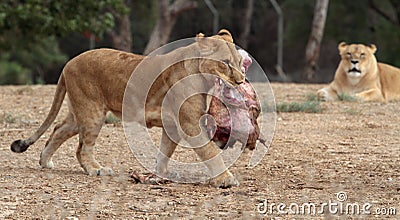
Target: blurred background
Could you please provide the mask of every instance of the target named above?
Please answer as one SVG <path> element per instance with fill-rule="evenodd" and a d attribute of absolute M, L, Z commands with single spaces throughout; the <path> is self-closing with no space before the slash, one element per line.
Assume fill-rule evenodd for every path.
<path fill-rule="evenodd" d="M 342 41 L 353 43 L 376 44 L 378 48 L 376 55 L 379 61 L 400 67 L 400 59 L 398 55 L 400 43 L 400 0 L 392 0 L 244 0 L 240 1 L 230 0 L 95 0 L 90 1 L 50 0 L 1 0 L 0 5 L 0 84 L 51 84 L 56 83 L 63 67 L 68 60 L 82 52 L 93 48 L 108 47 L 141 54 L 147 54 L 161 45 L 179 39 L 193 37 L 200 32 L 210 36 L 221 28 L 227 28 L 233 35 L 237 45 L 247 50 L 259 63 L 271 81 L 277 81 L 311 83 L 323 83 L 331 81 L 340 59 L 336 45 Z"/>

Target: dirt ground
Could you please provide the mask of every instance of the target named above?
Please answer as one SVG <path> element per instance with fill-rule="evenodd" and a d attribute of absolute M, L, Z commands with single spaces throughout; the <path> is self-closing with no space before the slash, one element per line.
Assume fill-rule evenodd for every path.
<path fill-rule="evenodd" d="M 38 163 L 40 153 L 54 125 L 27 152 L 20 154 L 11 153 L 9 146 L 13 140 L 28 137 L 40 124 L 45 117 L 51 105 L 55 86 L 2 86 L 0 92 L 0 219 L 206 219 L 249 219 L 272 218 L 281 219 L 296 218 L 335 219 L 362 218 L 366 219 L 383 218 L 400 219 L 400 102 L 387 104 L 347 102 L 322 103 L 323 111 L 319 113 L 278 113 L 275 134 L 272 144 L 267 154 L 258 166 L 251 169 L 245 166 L 249 152 L 245 152 L 230 169 L 241 183 L 239 187 L 227 189 L 217 189 L 205 184 L 184 184 L 172 183 L 157 185 L 133 183 L 130 174 L 133 170 L 145 171 L 130 151 L 125 139 L 122 126 L 118 124 L 108 124 L 104 126 L 97 143 L 96 155 L 100 163 L 113 168 L 116 174 L 111 177 L 91 177 L 84 174 L 75 157 L 77 137 L 68 140 L 60 149 L 53 158 L 55 169 L 41 169 Z M 306 95 L 315 93 L 322 85 L 285 84 L 273 83 L 272 87 L 274 91 L 277 103 L 306 101 Z M 65 105 L 56 121 L 60 121 L 66 113 Z M 354 209 L 349 211 L 349 207 L 360 207 L 359 213 Z M 314 206 L 316 213 L 309 212 Z"/>

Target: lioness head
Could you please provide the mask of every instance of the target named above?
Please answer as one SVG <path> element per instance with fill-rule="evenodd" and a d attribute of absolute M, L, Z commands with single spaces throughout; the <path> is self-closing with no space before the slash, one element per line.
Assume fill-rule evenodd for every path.
<path fill-rule="evenodd" d="M 341 67 L 344 72 L 347 73 L 348 77 L 353 78 L 360 78 L 370 71 L 372 71 L 376 68 L 377 64 L 376 58 L 375 58 L 374 54 L 377 49 L 374 43 L 368 46 L 361 44 L 347 44 L 343 42 L 338 45 L 338 47 L 341 57 Z"/>
<path fill-rule="evenodd" d="M 206 37 L 201 33 L 198 34 L 196 38 L 200 51 L 200 56 L 206 58 L 200 60 L 199 68 L 200 72 L 213 74 L 218 76 L 230 84 L 234 85 L 238 85 L 244 82 L 245 78 L 244 74 L 241 69 L 242 62 L 242 56 L 241 56 L 233 43 L 233 39 L 229 31 L 223 29 L 218 32 L 218 34 L 211 37 Z"/>

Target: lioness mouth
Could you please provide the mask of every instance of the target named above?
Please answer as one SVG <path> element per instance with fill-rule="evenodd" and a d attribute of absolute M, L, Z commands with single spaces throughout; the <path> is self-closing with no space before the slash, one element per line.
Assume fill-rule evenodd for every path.
<path fill-rule="evenodd" d="M 235 79 L 233 79 L 229 77 L 225 76 L 221 74 L 218 74 L 221 79 L 228 84 L 233 87 L 238 85 L 244 82 L 243 80 L 239 80 L 239 81 Z M 219 70 L 218 73 L 220 73 Z"/>
<path fill-rule="evenodd" d="M 356 68 L 353 68 L 348 71 L 349 73 L 352 72 L 356 72 L 361 73 L 361 71 L 360 70 Z"/>
<path fill-rule="evenodd" d="M 240 81 L 235 80 L 236 83 L 239 84 L 240 84 L 244 83 L 244 80 L 240 80 Z"/>
<path fill-rule="evenodd" d="M 223 97 L 220 98 L 223 98 L 225 100 L 229 101 L 227 102 L 234 106 L 239 106 L 243 104 L 244 104 L 244 98 L 243 96 L 237 88 L 228 84 L 228 83 L 223 82 L 221 79 L 218 79 L 218 85 L 221 89 L 222 87 L 222 93 Z"/>

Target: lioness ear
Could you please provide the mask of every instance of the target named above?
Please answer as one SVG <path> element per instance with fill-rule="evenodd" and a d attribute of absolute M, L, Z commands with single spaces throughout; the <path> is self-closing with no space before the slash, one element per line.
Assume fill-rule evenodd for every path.
<path fill-rule="evenodd" d="M 216 34 L 219 36 L 224 40 L 228 42 L 233 43 L 233 38 L 231 34 L 228 30 L 224 29 L 222 29 Z"/>
<path fill-rule="evenodd" d="M 205 35 L 202 33 L 198 33 L 196 36 L 196 40 L 200 39 L 198 38 L 203 38 Z"/>
<path fill-rule="evenodd" d="M 199 46 L 200 51 L 201 55 L 206 56 L 213 53 L 214 51 L 214 40 L 209 38 L 210 37 L 204 37 L 204 34 L 200 33 L 196 35 L 196 40 Z"/>
<path fill-rule="evenodd" d="M 376 52 L 377 48 L 375 45 L 376 44 L 371 44 L 367 47 L 370 49 L 371 53 L 375 54 L 374 53 Z"/>
<path fill-rule="evenodd" d="M 338 49 L 341 54 L 347 47 L 347 43 L 345 42 L 341 42 L 340 44 L 339 42 Z"/>

